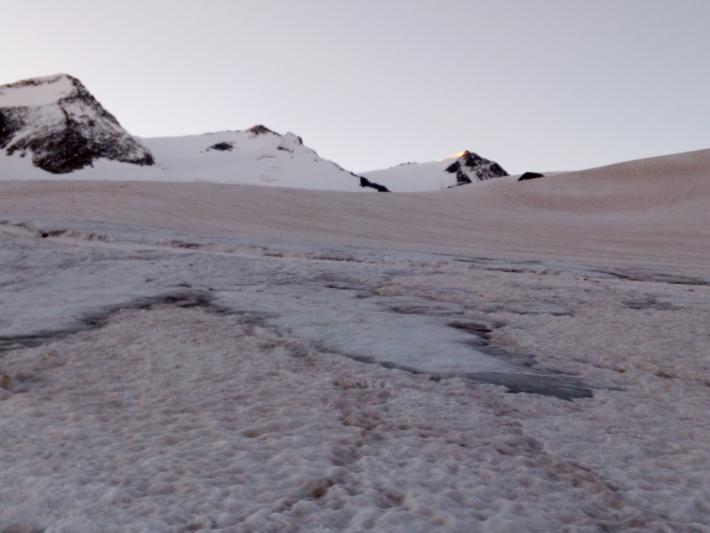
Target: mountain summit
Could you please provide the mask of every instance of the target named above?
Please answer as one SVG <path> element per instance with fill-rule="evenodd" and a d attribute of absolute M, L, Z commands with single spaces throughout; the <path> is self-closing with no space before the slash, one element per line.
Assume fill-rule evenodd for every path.
<path fill-rule="evenodd" d="M 475 153 L 466 150 L 458 154 L 457 160 L 448 166 L 445 171 L 456 175 L 456 185 L 462 185 L 471 183 L 474 181 L 481 181 L 493 178 L 507 176 L 508 174 L 498 163 L 486 159 Z"/>
<path fill-rule="evenodd" d="M 0 147 L 10 156 L 17 153 L 22 157 L 30 155 L 35 166 L 53 174 L 66 174 L 92 165 L 95 160 L 100 158 L 143 166 L 154 165 L 154 160 L 150 151 L 123 129 L 117 119 L 95 99 L 78 79 L 64 73 L 52 76 L 29 79 L 6 85 L 0 86 Z"/>

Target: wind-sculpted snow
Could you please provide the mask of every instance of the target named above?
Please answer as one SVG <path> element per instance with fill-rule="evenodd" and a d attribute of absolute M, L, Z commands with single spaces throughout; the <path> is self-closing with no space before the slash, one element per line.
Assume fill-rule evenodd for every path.
<path fill-rule="evenodd" d="M 708 413 L 710 286 L 638 271 L 635 279 L 625 279 L 618 271 L 563 262 L 519 261 L 276 241 L 73 221 L 66 224 L 36 220 L 0 224 L 0 466 L 0 530 L 91 531 L 168 531 L 214 529 L 243 531 L 352 530 L 424 531 L 579 530 L 701 530 L 707 518 L 710 462 Z M 517 389 L 522 375 L 550 379 L 551 388 Z M 557 396 L 563 388 L 594 391 L 567 402 Z"/>

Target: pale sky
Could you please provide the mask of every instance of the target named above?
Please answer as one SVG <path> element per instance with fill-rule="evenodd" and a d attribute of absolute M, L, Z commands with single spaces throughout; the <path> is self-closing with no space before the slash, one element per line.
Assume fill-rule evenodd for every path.
<path fill-rule="evenodd" d="M 380 0 L 374 1 L 296 0 L 0 0 L 2 27 L 0 34 L 0 84 L 61 71 L 77 76 L 132 134 L 144 136 L 175 135 L 244 128 L 260 122 L 280 132 L 292 131 L 323 156 L 355 171 L 383 168 L 402 162 L 437 160 L 466 148 L 496 160 L 510 172 L 584 168 L 624 160 L 710 147 L 710 0 Z"/>

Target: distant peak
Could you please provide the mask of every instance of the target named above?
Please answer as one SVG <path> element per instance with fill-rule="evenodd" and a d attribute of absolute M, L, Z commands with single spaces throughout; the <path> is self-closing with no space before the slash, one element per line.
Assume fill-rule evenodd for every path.
<path fill-rule="evenodd" d="M 456 162 L 453 164 L 459 163 L 470 167 L 473 166 L 488 162 L 488 160 L 482 157 L 478 154 L 469 150 L 464 150 L 455 154 L 451 159 L 456 159 Z"/>
<path fill-rule="evenodd" d="M 445 168 L 445 171 L 456 175 L 457 181 L 457 185 L 462 185 L 476 181 L 480 181 L 496 177 L 507 176 L 507 172 L 496 162 L 483 158 L 478 154 L 468 150 L 464 150 L 454 155 L 455 161 Z"/>
<path fill-rule="evenodd" d="M 468 150 L 462 150 L 444 158 L 439 160 L 443 162 L 446 161 L 466 159 L 476 155 L 476 154 Z"/>
<path fill-rule="evenodd" d="M 269 133 L 278 135 L 277 133 L 271 130 L 265 126 L 261 124 L 258 124 L 253 126 L 247 130 L 249 132 L 255 135 L 260 135 Z"/>

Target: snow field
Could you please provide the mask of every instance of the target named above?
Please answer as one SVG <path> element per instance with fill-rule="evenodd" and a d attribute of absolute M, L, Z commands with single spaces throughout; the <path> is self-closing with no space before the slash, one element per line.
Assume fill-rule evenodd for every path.
<path fill-rule="evenodd" d="M 532 530 L 547 530 L 574 524 L 577 530 L 594 531 L 602 525 L 652 527 L 663 522 L 650 521 L 584 467 L 549 456 L 538 442 L 528 436 L 501 392 L 489 387 L 476 388 L 456 380 L 438 382 L 322 354 L 305 352 L 294 342 L 253 326 L 245 316 L 215 316 L 201 309 L 158 309 L 120 313 L 105 328 L 10 356 L 4 365 L 27 389 L 2 402 L 3 417 L 2 478 L 1 526 L 21 525 L 54 531 L 173 531 L 219 529 L 227 531 L 365 530 L 428 531 L 439 528 L 451 531 L 515 531 L 523 523 Z"/>
<path fill-rule="evenodd" d="M 710 150 L 630 163 L 523 183 L 492 183 L 440 193 L 375 195 L 202 184 L 64 182 L 0 183 L 0 425 L 0 531 L 368 531 L 710 531 L 710 360 L 709 188 Z M 520 373 L 580 381 L 594 396 L 565 402 L 542 388 L 538 393 L 507 394 Z M 475 376 L 478 369 L 498 374 L 499 381 Z"/>
<path fill-rule="evenodd" d="M 507 263 L 503 260 L 469 262 L 392 252 L 380 257 L 371 250 L 318 251 L 309 246 L 285 256 L 275 250 L 238 247 L 234 253 L 148 244 L 190 241 L 154 230 L 144 230 L 144 245 L 63 237 L 41 239 L 20 228 L 4 232 L 0 273 L 2 336 L 14 336 L 67 331 L 24 349 L 16 345 L 0 357 L 0 373 L 10 377 L 0 407 L 0 491 L 0 528 L 21 527 L 53 531 L 174 531 L 215 529 L 226 531 L 368 530 L 409 531 L 509 531 L 706 530 L 710 464 L 707 355 L 710 287 L 653 281 L 628 281 L 581 266 Z M 533 354 L 536 368 L 576 375 L 594 388 L 594 397 L 570 402 L 536 394 L 507 394 L 502 387 L 473 382 L 465 377 L 439 379 L 353 360 L 350 339 L 371 338 L 373 351 L 406 362 L 420 337 L 405 333 L 424 325 L 443 350 L 460 344 L 462 332 L 446 325 L 452 317 L 492 324 L 491 342 L 509 353 Z M 156 301 L 150 308 L 119 310 L 137 299 L 168 294 L 212 294 L 198 307 Z M 86 316 L 104 316 L 97 324 L 81 331 Z M 467 345 L 467 355 L 476 361 L 476 347 Z M 397 335 L 382 338 L 389 323 Z"/>

